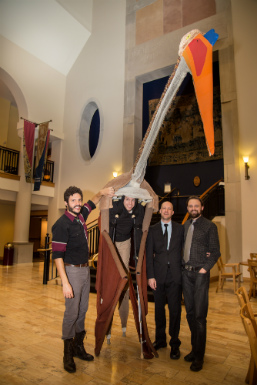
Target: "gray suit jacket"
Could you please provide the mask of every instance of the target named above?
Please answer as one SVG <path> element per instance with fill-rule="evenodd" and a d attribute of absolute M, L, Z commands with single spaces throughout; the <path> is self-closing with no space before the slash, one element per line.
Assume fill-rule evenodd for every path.
<path fill-rule="evenodd" d="M 182 255 L 183 239 L 183 226 L 175 222 L 172 222 L 172 233 L 168 250 L 167 250 L 164 242 L 164 238 L 162 229 L 161 222 L 158 223 L 150 227 L 147 239 L 146 246 L 146 257 L 147 279 L 155 278 L 157 283 L 164 283 L 166 277 L 168 266 L 169 262 L 173 281 L 177 283 L 181 284 Z"/>

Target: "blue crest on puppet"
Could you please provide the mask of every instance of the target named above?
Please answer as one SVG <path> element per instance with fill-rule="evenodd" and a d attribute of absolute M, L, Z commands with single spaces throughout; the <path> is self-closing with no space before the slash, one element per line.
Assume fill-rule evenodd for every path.
<path fill-rule="evenodd" d="M 212 29 L 208 31 L 204 36 L 210 43 L 213 47 L 214 45 L 218 39 L 219 35 L 216 33 L 214 29 Z"/>

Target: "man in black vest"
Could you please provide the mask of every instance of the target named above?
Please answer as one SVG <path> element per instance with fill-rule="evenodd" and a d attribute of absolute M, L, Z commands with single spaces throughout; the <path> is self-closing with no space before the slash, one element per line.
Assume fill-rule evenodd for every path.
<path fill-rule="evenodd" d="M 167 346 L 166 337 L 166 326 L 165 305 L 167 299 L 169 311 L 169 328 L 171 352 L 170 359 L 180 359 L 180 353 L 179 347 L 181 343 L 179 339 L 179 335 L 181 315 L 181 292 L 182 294 L 181 277 L 183 235 L 183 226 L 171 220 L 173 213 L 173 205 L 169 202 L 163 202 L 160 211 L 161 217 L 161 221 L 150 227 L 146 247 L 146 261 L 148 284 L 153 290 L 155 305 L 155 310 L 156 336 L 154 346 L 156 350 Z"/>
<path fill-rule="evenodd" d="M 184 357 L 185 361 L 192 362 L 190 369 L 196 372 L 200 371 L 203 366 L 206 342 L 206 322 L 208 310 L 208 297 L 210 277 L 210 271 L 217 261 L 220 256 L 220 250 L 218 232 L 215 224 L 201 215 L 204 208 L 202 201 L 198 196 L 190 196 L 187 201 L 187 208 L 190 218 L 184 225 L 184 231 L 185 239 L 182 276 L 183 291 L 188 323 L 191 333 L 191 337 L 192 351 Z"/>

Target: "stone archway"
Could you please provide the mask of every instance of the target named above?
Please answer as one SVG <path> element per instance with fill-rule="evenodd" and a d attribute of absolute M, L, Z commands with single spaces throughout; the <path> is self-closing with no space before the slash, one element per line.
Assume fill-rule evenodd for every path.
<path fill-rule="evenodd" d="M 19 117 L 27 118 L 28 116 L 28 109 L 26 101 L 24 96 L 20 88 L 13 78 L 4 70 L 0 67 L 0 78 L 8 89 L 9 89 L 14 98 L 16 102 L 19 114 Z M 20 118 L 18 123 L 17 128 L 21 128 L 23 126 L 23 122 Z"/>
<path fill-rule="evenodd" d="M 17 105 L 19 116 L 19 120 L 17 124 L 18 134 L 21 139 L 20 149 L 19 170 L 20 179 L 15 208 L 14 229 L 14 235 L 13 239 L 14 243 L 14 262 L 17 263 L 32 262 L 33 254 L 33 244 L 28 242 L 29 236 L 30 213 L 31 209 L 31 194 L 32 192 L 31 185 L 25 181 L 23 158 L 22 131 L 23 125 L 23 120 L 20 118 L 27 118 L 28 114 L 28 107 L 24 96 L 20 88 L 12 77 L 7 72 L 0 68 L 0 78 L 6 86 L 9 89 L 15 100 Z"/>

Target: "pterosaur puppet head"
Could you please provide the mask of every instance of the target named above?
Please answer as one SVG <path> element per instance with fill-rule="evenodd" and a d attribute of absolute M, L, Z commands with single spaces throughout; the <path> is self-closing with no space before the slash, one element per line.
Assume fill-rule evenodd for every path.
<path fill-rule="evenodd" d="M 144 264 L 144 251 L 146 238 L 151 219 L 152 212 L 158 210 L 158 197 L 144 178 L 147 161 L 154 143 L 169 107 L 175 97 L 177 92 L 187 74 L 191 72 L 204 129 L 208 151 L 210 156 L 214 154 L 213 100 L 212 63 L 212 47 L 218 39 L 218 35 L 212 29 L 204 35 L 198 30 L 192 30 L 182 38 L 179 48 L 179 57 L 173 72 L 168 81 L 141 145 L 134 166 L 130 171 L 110 181 L 105 187 L 114 186 L 116 197 L 127 196 L 144 201 L 146 205 L 144 221 L 142 227 L 143 232 L 136 271 L 136 275 L 139 292 L 138 301 L 133 306 L 133 285 L 130 285 L 130 296 L 133 307 L 136 325 L 141 342 L 143 337 L 144 342 L 143 349 L 143 354 L 146 359 L 152 356 L 152 352 L 157 356 L 148 335 L 146 321 L 147 308 L 146 283 Z M 97 318 L 95 330 L 96 341 L 95 354 L 99 355 L 105 335 L 111 321 L 119 296 L 126 284 L 131 278 L 120 262 L 115 248 L 109 236 L 109 210 L 112 206 L 112 198 L 104 197 L 100 200 L 101 220 L 101 231 L 97 275 Z M 138 314 L 143 326 L 143 332 L 139 331 Z"/>

